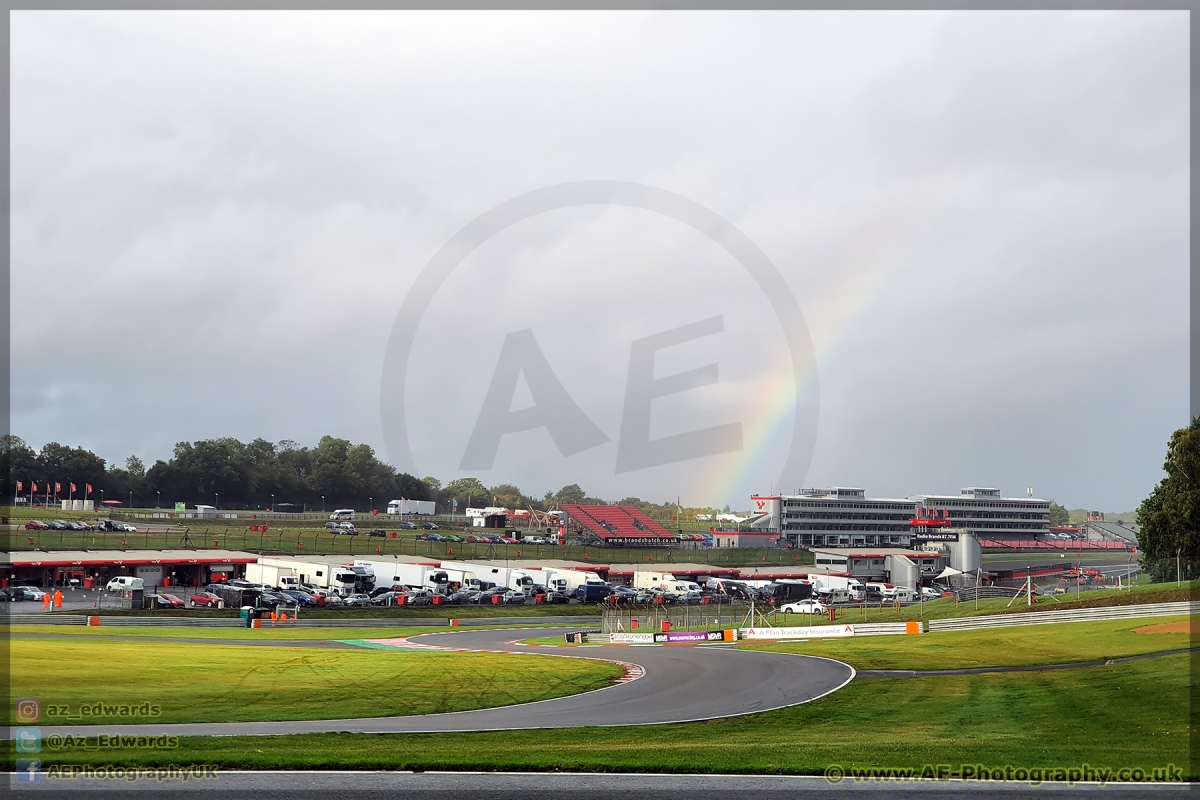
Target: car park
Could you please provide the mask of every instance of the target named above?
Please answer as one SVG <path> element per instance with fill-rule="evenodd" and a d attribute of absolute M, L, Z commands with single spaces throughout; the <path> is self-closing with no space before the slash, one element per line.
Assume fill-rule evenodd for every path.
<path fill-rule="evenodd" d="M 48 529 L 64 531 L 70 529 L 70 524 L 63 520 L 54 520 L 47 525 Z"/>
<path fill-rule="evenodd" d="M 48 524 L 38 520 L 31 520 L 26 523 L 24 527 L 29 530 L 44 530 L 49 528 Z"/>
<path fill-rule="evenodd" d="M 35 587 L 25 586 L 18 586 L 16 587 L 10 587 L 9 591 L 10 599 L 15 600 L 40 601 L 48 594 L 40 589 Z"/>
<path fill-rule="evenodd" d="M 115 530 L 123 532 L 137 532 L 138 528 L 134 525 L 129 523 L 117 523 L 113 526 Z"/>
<path fill-rule="evenodd" d="M 192 594 L 187 604 L 191 607 L 209 607 L 216 608 L 221 607 L 222 602 L 220 596 L 207 591 Z"/>
<path fill-rule="evenodd" d="M 327 529 L 335 529 L 340 527 L 339 523 L 332 521 L 328 521 L 323 525 Z"/>
<path fill-rule="evenodd" d="M 461 605 L 475 603 L 480 593 L 477 589 L 464 589 L 453 593 L 447 597 L 447 602 L 452 605 Z"/>
<path fill-rule="evenodd" d="M 449 542 L 457 543 L 461 543 L 464 541 L 462 537 L 456 535 L 450 534 L 443 537 L 444 541 Z"/>
<path fill-rule="evenodd" d="M 524 592 L 513 590 L 508 590 L 503 595 L 503 604 L 522 605 L 526 603 L 528 599 Z"/>

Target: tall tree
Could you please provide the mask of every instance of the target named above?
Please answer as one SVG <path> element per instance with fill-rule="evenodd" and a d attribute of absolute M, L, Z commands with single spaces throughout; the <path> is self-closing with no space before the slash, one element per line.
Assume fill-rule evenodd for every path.
<path fill-rule="evenodd" d="M 1143 554 L 1142 565 L 1154 581 L 1173 580 L 1176 576 L 1177 565 L 1184 578 L 1200 573 L 1200 418 L 1195 418 L 1187 428 L 1176 430 L 1171 436 L 1163 469 L 1167 475 L 1155 487 L 1138 509 L 1139 532 L 1138 541 Z"/>

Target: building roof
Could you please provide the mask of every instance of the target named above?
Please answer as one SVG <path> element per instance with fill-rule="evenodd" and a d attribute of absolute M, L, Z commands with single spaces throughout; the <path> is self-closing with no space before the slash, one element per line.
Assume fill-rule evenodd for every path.
<path fill-rule="evenodd" d="M 718 567 L 710 564 L 685 563 L 649 564 L 638 563 L 617 565 L 617 569 L 610 568 L 609 574 L 615 576 L 631 576 L 638 572 L 660 572 L 675 575 L 693 575 L 732 576 L 737 574 L 737 568 Z"/>
<path fill-rule="evenodd" d="M 0 564 L 18 567 L 61 566 L 112 566 L 170 564 L 203 564 L 256 563 L 258 555 L 246 552 L 215 549 L 211 550 L 89 550 L 67 551 L 22 551 L 0 554 Z"/>
<path fill-rule="evenodd" d="M 597 562 L 575 561 L 555 559 L 519 561 L 519 568 L 536 568 L 567 569 L 583 571 L 607 571 L 611 569 L 610 565 Z M 483 564 L 493 564 L 493 562 L 477 562 Z"/>
<path fill-rule="evenodd" d="M 814 546 L 810 549 L 815 553 L 828 553 L 855 558 L 880 558 L 890 555 L 900 555 L 912 557 L 941 557 L 937 551 L 926 551 L 903 548 L 893 548 L 883 547 L 866 550 L 857 548 L 819 547 Z"/>

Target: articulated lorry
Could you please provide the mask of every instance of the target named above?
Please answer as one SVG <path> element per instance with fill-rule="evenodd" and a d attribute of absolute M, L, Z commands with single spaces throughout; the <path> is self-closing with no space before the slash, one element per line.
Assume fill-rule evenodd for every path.
<path fill-rule="evenodd" d="M 701 588 L 697 583 L 677 577 L 671 573 L 639 570 L 634 573 L 633 589 L 659 589 L 673 594 L 681 599 L 694 598 L 698 599 L 701 595 Z"/>
<path fill-rule="evenodd" d="M 376 588 L 390 588 L 397 585 L 408 588 L 430 589 L 444 593 L 449 579 L 447 571 L 438 566 L 385 560 L 355 559 L 354 567 L 369 570 L 373 578 L 372 584 Z"/>
<path fill-rule="evenodd" d="M 851 600 L 864 600 L 866 589 L 862 582 L 852 577 L 833 575 L 813 574 L 809 576 L 819 594 L 827 594 L 839 590 L 845 592 Z"/>
<path fill-rule="evenodd" d="M 328 590 L 343 597 L 361 589 L 363 578 L 350 567 L 333 561 L 300 561 L 284 558 L 260 557 L 257 563 L 247 565 L 246 579 L 251 582 L 282 589 L 295 589 L 305 584 Z"/>
<path fill-rule="evenodd" d="M 441 569 L 446 571 L 448 576 L 452 574 L 459 578 L 465 587 L 483 589 L 497 587 L 520 591 L 528 595 L 533 591 L 533 586 L 540 581 L 535 580 L 531 571 L 523 568 L 495 567 L 490 565 L 467 562 L 441 561 Z"/>

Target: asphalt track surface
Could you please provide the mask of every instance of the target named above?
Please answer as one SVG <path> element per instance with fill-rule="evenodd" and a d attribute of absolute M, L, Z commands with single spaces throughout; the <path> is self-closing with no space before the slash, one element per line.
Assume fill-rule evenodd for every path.
<path fill-rule="evenodd" d="M 95 792 L 114 797 L 192 797 L 267 800 L 361 800 L 365 797 L 392 797 L 440 800 L 529 800 L 533 798 L 569 798 L 573 800 L 611 800 L 622 797 L 635 797 L 639 800 L 730 800 L 744 797 L 816 800 L 845 798 L 865 793 L 873 797 L 899 797 L 925 800 L 931 796 L 949 798 L 1001 797 L 1007 800 L 1038 800 L 1042 798 L 1181 798 L 1192 795 L 1187 784 L 1077 784 L 940 781 L 936 780 L 857 782 L 849 778 L 833 785 L 822 777 L 650 774 L 528 773 L 294 772 L 220 771 L 216 780 L 177 782 L 98 780 L 43 781 L 36 784 L 9 783 L 11 795 L 74 798 Z"/>
<path fill-rule="evenodd" d="M 52 726 L 42 726 L 42 736 L 103 732 L 133 735 L 223 736 L 276 735 L 333 732 L 370 733 L 431 733 L 658 724 L 707 720 L 773 710 L 814 700 L 847 685 L 856 674 L 850 665 L 819 657 L 740 649 L 730 646 L 614 646 L 580 647 L 554 652 L 509 643 L 527 633 L 521 630 L 497 629 L 410 636 L 407 641 L 420 645 L 454 649 L 496 651 L 555 657 L 595 658 L 638 666 L 642 676 L 597 691 L 533 703 L 454 713 L 382 718 L 249 722 Z M 15 728 L 9 728 L 8 739 L 15 737 Z"/>

